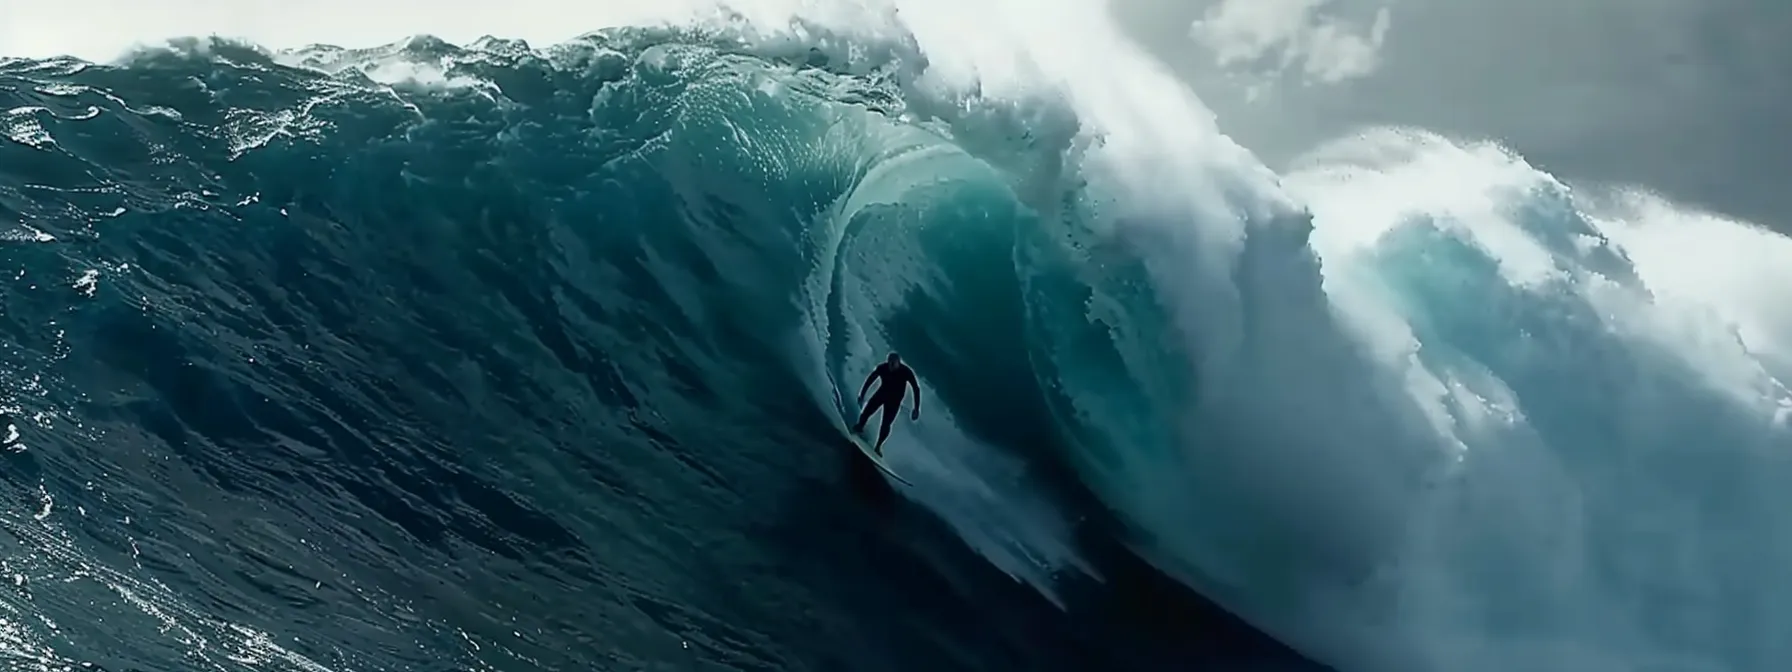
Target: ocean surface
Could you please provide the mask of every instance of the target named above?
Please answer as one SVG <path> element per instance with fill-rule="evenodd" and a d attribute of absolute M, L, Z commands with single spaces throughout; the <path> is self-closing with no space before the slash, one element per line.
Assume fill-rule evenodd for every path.
<path fill-rule="evenodd" d="M 188 39 L 106 61 L 0 58 L 0 661 L 16 670 L 1160 670 L 1402 672 L 1779 671 L 1792 665 L 1792 393 L 1792 239 L 1629 190 L 1576 188 L 1493 143 L 1379 128 L 1320 147 L 1278 174 L 1229 139 L 1193 93 L 1127 49 L 1066 53 L 1046 34 L 994 44 L 953 38 L 973 29 L 920 12 L 769 24 L 737 16 L 699 23 L 607 28 L 555 46 L 489 37 L 463 46 L 424 36 L 373 48 L 274 49 L 214 39 Z M 901 418 L 886 451 L 906 486 L 870 468 L 843 436 L 862 377 L 893 348 L 919 372 L 924 398 L 919 422 Z"/>

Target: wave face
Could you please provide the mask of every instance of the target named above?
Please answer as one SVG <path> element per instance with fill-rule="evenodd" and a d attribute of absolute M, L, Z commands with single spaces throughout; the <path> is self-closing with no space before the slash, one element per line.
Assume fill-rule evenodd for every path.
<path fill-rule="evenodd" d="M 1088 294 L 1054 229 L 1024 205 L 1009 167 L 978 156 L 908 110 L 898 43 L 871 59 L 835 62 L 809 47 L 746 46 L 734 31 L 621 28 L 540 51 L 499 39 L 461 48 L 426 37 L 369 51 L 320 47 L 276 55 L 226 42 L 188 41 L 103 66 L 71 60 L 5 62 L 0 200 L 6 223 L 5 375 L 9 488 L 31 507 L 2 517 L 16 592 L 5 592 L 7 654 L 50 669 L 89 663 L 104 669 L 800 669 L 1143 669 L 1186 662 L 1304 664 L 1296 655 L 1167 584 L 1111 547 L 1079 542 L 1071 514 L 1077 488 L 1046 465 L 1065 445 L 1054 432 L 1031 358 L 1029 291 L 1072 311 Z M 890 442 L 891 462 L 917 485 L 888 501 L 889 486 L 854 469 L 837 404 L 889 347 L 900 347 L 923 374 L 927 414 Z M 994 100 L 961 119 L 967 129 L 1035 131 Z M 1025 140 L 985 136 L 982 147 L 1014 165 L 1053 155 Z"/>
<path fill-rule="evenodd" d="M 0 204 L 8 224 L 4 370 L 11 488 L 42 504 L 4 517 L 18 592 L 3 639 L 41 663 L 361 669 L 620 667 L 1048 669 L 1308 666 L 1268 643 L 1224 650 L 1185 643 L 1233 625 L 1151 578 L 1161 572 L 1305 655 L 1340 670 L 1771 670 L 1792 662 L 1779 568 L 1792 556 L 1792 517 L 1776 495 L 1788 475 L 1792 241 L 1635 195 L 1583 195 L 1498 148 L 1388 130 L 1322 147 L 1279 177 L 1223 136 L 1190 93 L 1122 47 L 1071 55 L 1051 31 L 1008 36 L 1018 61 L 951 40 L 970 19 L 924 2 L 897 22 L 884 15 L 786 26 L 607 30 L 546 49 L 491 38 L 463 48 L 425 37 L 369 51 L 319 47 L 276 54 L 223 42 L 189 42 L 103 66 L 70 60 L 4 61 Z M 914 487 L 842 483 L 844 417 L 864 372 L 895 348 L 921 373 L 926 415 L 900 425 L 886 450 Z M 1053 15 L 1087 39 L 1101 19 Z"/>

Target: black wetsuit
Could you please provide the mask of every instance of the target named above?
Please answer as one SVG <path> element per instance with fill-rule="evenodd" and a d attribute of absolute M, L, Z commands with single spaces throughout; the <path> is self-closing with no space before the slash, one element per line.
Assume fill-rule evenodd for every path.
<path fill-rule="evenodd" d="M 878 389 L 864 407 L 854 431 L 862 431 L 870 416 L 881 408 L 883 413 L 877 447 L 881 450 L 881 445 L 888 436 L 890 429 L 904 399 L 907 388 L 911 386 L 916 390 L 918 410 L 921 393 L 918 382 L 912 370 L 906 364 L 885 362 L 878 365 L 868 377 L 861 389 L 861 397 L 870 386 L 872 382 L 881 378 L 882 382 Z"/>

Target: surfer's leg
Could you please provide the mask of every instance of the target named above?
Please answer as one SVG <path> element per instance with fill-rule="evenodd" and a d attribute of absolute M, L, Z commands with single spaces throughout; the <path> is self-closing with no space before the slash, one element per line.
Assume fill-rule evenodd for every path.
<path fill-rule="evenodd" d="M 855 433 L 863 431 L 867 422 L 873 413 L 877 411 L 881 406 L 879 399 L 875 398 L 866 403 L 853 430 Z"/>
<path fill-rule="evenodd" d="M 882 404 L 883 413 L 878 438 L 874 450 L 875 455 L 882 456 L 881 447 L 889 435 L 894 421 L 900 410 L 901 400 L 897 399 Z"/>

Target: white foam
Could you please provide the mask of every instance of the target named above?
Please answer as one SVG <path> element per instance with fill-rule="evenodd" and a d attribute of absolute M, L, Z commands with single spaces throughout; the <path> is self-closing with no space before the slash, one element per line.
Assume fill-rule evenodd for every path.
<path fill-rule="evenodd" d="M 1328 291 L 1352 317 L 1375 315 L 1357 334 L 1367 340 L 1398 332 L 1430 353 L 1425 359 L 1379 360 L 1457 388 L 1443 435 L 1465 453 L 1444 481 L 1404 493 L 1406 535 L 1373 581 L 1336 591 L 1330 618 L 1365 624 L 1346 654 L 1354 670 L 1370 661 L 1397 669 L 1613 671 L 1643 669 L 1743 670 L 1784 668 L 1792 658 L 1780 635 L 1792 622 L 1792 583 L 1779 578 L 1792 548 L 1792 498 L 1783 495 L 1792 439 L 1782 419 L 1792 402 L 1772 360 L 1792 333 L 1784 319 L 1784 269 L 1792 266 L 1792 240 L 1641 196 L 1596 203 L 1492 144 L 1460 145 L 1429 134 L 1381 132 L 1341 141 L 1312 154 L 1286 183 L 1314 208 Z M 1434 384 L 1407 388 L 1413 404 L 1436 404 Z M 1498 266 L 1497 277 L 1474 272 L 1476 257 Z M 1451 240 L 1469 244 L 1474 254 L 1450 250 Z M 1438 238 L 1410 237 L 1435 225 Z"/>

